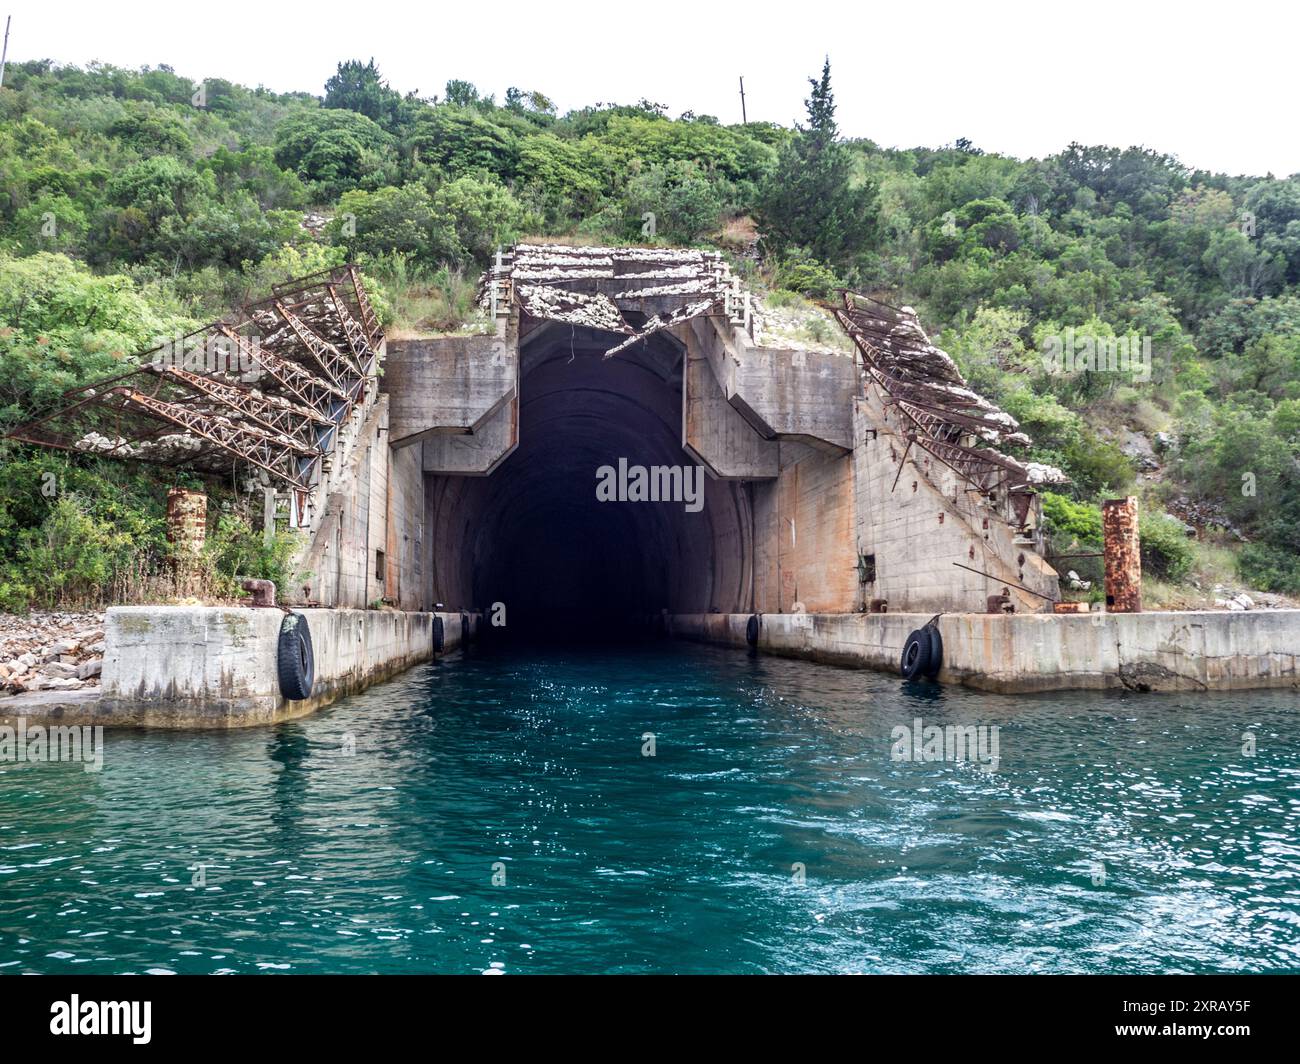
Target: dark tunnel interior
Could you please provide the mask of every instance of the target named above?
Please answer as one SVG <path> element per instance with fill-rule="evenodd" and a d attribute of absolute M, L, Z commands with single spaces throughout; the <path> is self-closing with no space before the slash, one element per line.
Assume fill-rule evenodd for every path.
<path fill-rule="evenodd" d="M 433 566 L 434 596 L 448 607 L 484 610 L 484 629 L 494 608 L 504 607 L 505 626 L 491 635 L 567 638 L 620 637 L 646 629 L 648 620 L 661 612 L 732 612 L 747 609 L 751 579 L 746 558 L 752 533 L 747 485 L 711 479 L 682 446 L 682 344 L 662 333 L 609 359 L 602 354 L 618 337 L 557 323 L 536 328 L 521 344 L 519 446 L 487 477 L 430 476 L 425 485 L 435 529 Z M 617 466 L 622 458 L 628 465 L 682 467 L 683 487 L 698 486 L 704 507 L 692 513 L 685 497 L 656 501 L 603 501 L 597 497 L 598 469 Z"/>

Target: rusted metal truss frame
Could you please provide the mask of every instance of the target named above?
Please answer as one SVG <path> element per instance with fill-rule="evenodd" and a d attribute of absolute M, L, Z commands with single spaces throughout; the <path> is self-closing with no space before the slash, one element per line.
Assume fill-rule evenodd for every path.
<path fill-rule="evenodd" d="M 269 307 L 278 301 L 293 307 L 323 301 L 327 296 L 341 312 L 346 303 L 338 294 L 338 289 L 346 283 L 356 302 L 356 315 L 348 310 L 348 317 L 358 319 L 368 347 L 376 351 L 383 338 L 382 329 L 365 292 L 358 269 L 354 263 L 340 267 L 328 268 L 272 286 L 273 295 L 264 300 L 247 305 L 245 309 L 251 311 Z M 291 297 L 316 292 L 318 298 L 302 300 L 297 304 L 290 302 Z"/>
<path fill-rule="evenodd" d="M 956 433 L 978 435 L 991 429 L 986 421 L 951 409 L 947 409 L 909 398 L 895 397 L 896 404 L 915 419 L 919 420 L 923 415 L 944 423 Z"/>
<path fill-rule="evenodd" d="M 273 286 L 274 295 L 258 303 L 245 304 L 236 317 L 213 323 L 143 353 L 145 359 L 200 336 L 216 334 L 232 342 L 243 366 L 254 366 L 274 384 L 273 394 L 257 390 L 232 366 L 201 373 L 163 361 L 145 361 L 122 374 L 68 391 L 63 408 L 17 427 L 8 437 L 37 445 L 107 457 L 127 456 L 162 464 L 212 468 L 215 450 L 265 471 L 301 494 L 310 493 L 312 474 L 373 376 L 383 336 L 355 266 L 348 265 Z M 253 315 L 269 312 L 288 327 L 275 346 L 252 342 L 238 330 L 267 325 Z M 96 412 L 74 443 L 66 429 L 51 431 L 51 425 L 92 412 Z M 194 441 L 194 451 L 181 444 L 143 454 L 144 449 L 180 429 Z M 320 373 L 269 347 L 284 348 L 285 341 L 305 351 Z M 320 333 L 324 323 L 337 343 Z M 93 435 L 102 446 L 83 445 Z M 355 305 L 344 293 L 350 289 Z"/>
<path fill-rule="evenodd" d="M 310 466 L 321 458 L 319 450 L 306 448 L 289 439 L 231 419 L 210 416 L 190 411 L 178 404 L 158 399 L 130 387 L 116 387 L 111 393 L 151 416 L 171 423 L 244 461 L 298 488 L 308 489 Z"/>
<path fill-rule="evenodd" d="M 296 471 L 288 460 L 293 457 L 314 462 L 321 456 L 318 450 L 276 441 L 277 434 L 207 413 L 188 410 L 180 404 L 157 398 L 139 389 L 115 382 L 136 374 L 126 374 L 112 380 L 110 389 L 85 396 L 80 401 L 45 418 L 28 424 L 10 434 L 10 438 L 36 445 L 98 457 L 129 457 L 165 465 L 196 464 L 197 455 L 180 453 L 170 459 L 129 453 L 179 427 L 237 459 L 249 462 L 296 487 L 306 488 L 310 464 Z M 39 432 L 41 426 L 89 407 L 103 411 L 111 421 L 104 429 L 121 442 L 109 449 L 84 449 Z M 141 431 L 138 422 L 124 426 L 121 416 L 129 411 L 148 418 L 155 426 L 152 431 Z"/>
<path fill-rule="evenodd" d="M 79 453 L 79 448 L 61 441 L 55 436 L 45 436 L 40 433 L 40 428 L 59 418 L 73 414 L 84 408 L 92 406 L 104 406 L 102 395 L 97 393 L 84 396 L 81 400 L 44 417 L 24 424 L 6 434 L 6 438 L 42 446 Z M 131 442 L 119 431 L 115 430 L 117 437 L 123 441 L 119 446 L 130 446 Z M 97 451 L 93 453 L 110 457 L 117 448 L 106 451 Z M 65 397 L 69 396 L 83 390 L 65 393 Z M 122 378 L 112 378 L 109 384 Z M 137 441 L 141 438 L 137 435 Z"/>
<path fill-rule="evenodd" d="M 974 488 L 986 494 L 997 491 L 1011 479 L 1025 480 L 1026 472 L 1020 462 L 991 449 L 969 447 L 953 441 L 952 436 L 974 434 L 994 428 L 982 420 L 934 403 L 916 400 L 915 392 L 929 390 L 924 381 L 905 381 L 886 370 L 881 363 L 884 353 L 868 335 L 869 330 L 858 319 L 853 302 L 855 294 L 844 292 L 844 306 L 831 309 L 862 355 L 864 375 L 878 387 L 886 401 L 895 408 L 911 427 L 904 434 Z M 892 346 L 892 332 L 876 326 L 871 331 L 880 336 L 890 333 L 886 343 Z M 958 375 L 944 382 L 966 388 Z"/>
<path fill-rule="evenodd" d="M 372 373 L 375 354 L 369 339 L 366 335 L 364 327 L 353 316 L 346 303 L 338 294 L 337 286 L 331 283 L 326 287 L 344 332 L 353 361 L 361 370 L 363 374 L 368 376 Z"/>
<path fill-rule="evenodd" d="M 368 381 L 374 378 L 379 349 L 383 339 L 382 330 L 366 296 L 358 271 L 352 265 L 338 270 L 324 271 L 273 288 L 274 296 L 245 308 L 250 315 L 270 314 L 283 323 L 320 371 L 322 382 L 330 386 L 344 405 L 342 409 L 331 408 L 331 417 L 337 422 L 346 421 L 353 406 L 363 401 Z M 337 342 L 322 333 L 315 320 L 310 319 L 305 312 L 311 309 L 324 310 L 332 307 L 340 335 Z M 346 281 L 356 300 L 356 315 L 339 290 Z"/>
<path fill-rule="evenodd" d="M 273 304 L 276 312 L 286 323 L 326 376 L 335 386 L 348 391 L 355 386 L 355 382 L 365 376 L 364 372 L 337 347 L 324 338 L 284 303 L 278 300 Z"/>
<path fill-rule="evenodd" d="M 275 354 L 261 346 L 251 344 L 227 325 L 216 325 L 217 330 L 238 344 L 243 355 L 273 379 L 278 386 L 290 394 L 305 408 L 313 412 L 321 421 L 333 424 L 339 420 L 340 408 L 347 408 L 350 403 L 349 394 L 295 362 Z"/>
<path fill-rule="evenodd" d="M 1016 481 L 1023 484 L 1025 480 L 1025 470 L 1020 464 L 1002 456 L 992 457 L 988 451 L 928 438 L 917 438 L 917 445 L 929 453 L 976 489 L 985 494 L 991 494 Z"/>
<path fill-rule="evenodd" d="M 221 409 L 192 411 L 200 416 L 237 417 L 267 432 L 295 437 L 307 450 L 316 450 L 314 425 L 329 429 L 333 423 L 310 409 L 266 396 L 244 385 L 197 373 L 169 364 L 145 363 L 123 374 L 69 391 L 64 396 L 84 395 L 86 401 L 71 409 L 77 409 L 110 391 L 121 388 L 131 381 L 132 390 L 186 409 L 196 399 L 206 399 Z M 164 386 L 180 393 L 169 396 L 162 394 Z M 149 378 L 154 378 L 151 390 L 143 384 Z M 56 413 L 40 424 L 61 415 Z"/>
<path fill-rule="evenodd" d="M 316 439 L 322 430 L 332 428 L 333 423 L 310 408 L 299 406 L 282 399 L 277 402 L 245 386 L 194 373 L 175 366 L 151 366 L 145 369 L 171 379 L 220 404 L 269 432 L 285 434 L 297 440 L 311 450 L 319 450 Z"/>
<path fill-rule="evenodd" d="M 372 346 L 377 347 L 383 338 L 382 329 L 362 285 L 359 271 L 355 265 L 349 264 L 346 268 L 350 278 L 357 303 L 362 325 L 371 341 Z"/>

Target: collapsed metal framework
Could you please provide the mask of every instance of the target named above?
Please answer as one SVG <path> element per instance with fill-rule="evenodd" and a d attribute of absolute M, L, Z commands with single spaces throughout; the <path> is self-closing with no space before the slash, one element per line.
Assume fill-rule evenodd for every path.
<path fill-rule="evenodd" d="M 686 249 L 520 244 L 497 256 L 496 264 L 480 280 L 479 305 L 494 312 L 514 305 L 531 318 L 571 324 L 623 335 L 625 339 L 604 352 L 609 358 L 655 333 L 699 316 L 719 312 L 753 335 L 753 317 L 750 298 L 719 252 Z"/>
<path fill-rule="evenodd" d="M 235 314 L 138 355 L 136 365 L 122 374 L 67 391 L 59 409 L 16 427 L 8 438 L 71 451 L 157 462 L 216 474 L 255 468 L 305 501 L 325 457 L 336 444 L 339 432 L 375 382 L 383 335 L 356 267 L 349 264 L 273 285 L 271 297 L 241 307 Z"/>
<path fill-rule="evenodd" d="M 1022 463 L 992 445 L 1028 445 L 1030 441 L 1013 417 L 970 389 L 951 357 L 931 342 L 912 307 L 897 307 L 845 290 L 842 305 L 831 308 L 861 354 L 864 389 L 874 387 L 887 409 L 898 411 L 908 449 L 915 444 L 957 474 L 970 488 L 988 496 L 1004 489 L 1026 508 L 1034 486 L 1068 481 L 1064 472 L 1040 463 Z"/>

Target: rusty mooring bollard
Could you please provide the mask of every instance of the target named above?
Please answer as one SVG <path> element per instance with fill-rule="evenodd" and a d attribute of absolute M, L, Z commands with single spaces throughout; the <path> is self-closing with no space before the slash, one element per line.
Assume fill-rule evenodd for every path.
<path fill-rule="evenodd" d="M 1102 505 L 1105 601 L 1108 612 L 1127 613 L 1141 612 L 1141 572 L 1138 501 L 1134 495 L 1123 499 L 1106 500 Z"/>
<path fill-rule="evenodd" d="M 241 587 L 252 594 L 251 608 L 272 608 L 276 606 L 276 587 L 274 582 L 266 579 L 247 579 L 242 582 Z"/>

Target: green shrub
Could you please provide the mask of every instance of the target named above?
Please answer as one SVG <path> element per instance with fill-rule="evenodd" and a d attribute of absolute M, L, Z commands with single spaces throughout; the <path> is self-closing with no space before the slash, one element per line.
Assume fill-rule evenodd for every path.
<path fill-rule="evenodd" d="M 1264 544 L 1250 544 L 1243 548 L 1237 558 L 1238 571 L 1243 580 L 1256 589 L 1294 595 L 1300 594 L 1300 558 L 1293 552 Z"/>
<path fill-rule="evenodd" d="M 716 182 L 695 162 L 683 160 L 648 166 L 635 174 L 629 182 L 626 195 L 628 235 L 639 240 L 647 214 L 653 214 L 655 222 L 654 238 L 671 243 L 692 244 L 719 228 L 723 199 Z"/>
<path fill-rule="evenodd" d="M 796 250 L 783 258 L 776 268 L 775 283 L 777 287 L 817 298 L 829 298 L 841 284 L 833 271 L 804 252 Z"/>
<path fill-rule="evenodd" d="M 1188 539 L 1182 523 L 1162 513 L 1141 512 L 1139 519 L 1140 550 L 1143 572 L 1175 583 L 1186 577 L 1191 570 L 1195 559 L 1194 549 Z"/>
<path fill-rule="evenodd" d="M 290 587 L 295 574 L 290 565 L 291 558 L 301 541 L 301 533 L 290 531 L 277 531 L 267 543 L 262 532 L 254 529 L 247 519 L 240 514 L 224 513 L 218 519 L 216 527 L 207 540 L 205 551 L 225 592 L 231 595 L 243 594 L 238 583 L 247 578 L 272 580 L 281 594 Z"/>
<path fill-rule="evenodd" d="M 135 547 L 130 535 L 117 529 L 109 522 L 98 520 L 88 513 L 84 503 L 75 497 L 65 496 L 54 502 L 48 515 L 37 530 L 29 533 L 19 551 L 19 568 L 31 585 L 31 601 L 46 607 L 62 607 L 99 603 L 110 595 L 114 577 L 135 555 Z"/>
<path fill-rule="evenodd" d="M 35 589 L 23 580 L 12 567 L 0 576 L 0 612 L 23 614 L 27 612 L 35 596 Z"/>
<path fill-rule="evenodd" d="M 1087 433 L 1084 438 L 1070 444 L 1064 449 L 1065 469 L 1082 494 L 1123 494 L 1134 482 L 1134 473 L 1132 464 L 1128 457 L 1114 444 Z"/>
<path fill-rule="evenodd" d="M 1051 492 L 1043 492 L 1041 496 L 1043 516 L 1049 532 L 1063 541 L 1073 541 L 1081 545 L 1100 546 L 1103 536 L 1100 508 L 1096 504 L 1074 502 L 1066 496 Z"/>

